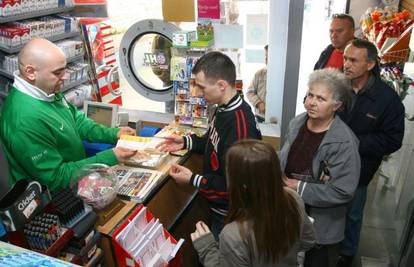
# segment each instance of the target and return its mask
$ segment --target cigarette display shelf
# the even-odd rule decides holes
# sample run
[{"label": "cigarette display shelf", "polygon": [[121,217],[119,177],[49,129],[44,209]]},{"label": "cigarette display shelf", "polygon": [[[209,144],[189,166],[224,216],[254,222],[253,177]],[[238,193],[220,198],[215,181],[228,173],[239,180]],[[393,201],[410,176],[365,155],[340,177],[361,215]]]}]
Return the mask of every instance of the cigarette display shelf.
[{"label": "cigarette display shelf", "polygon": [[0,19],[0,23],[4,23],[16,21],[26,19],[34,18],[53,14],[67,12],[74,10],[74,6],[64,6],[66,7],[61,7],[49,9],[40,10],[23,13],[14,15],[5,16],[1,16]]},{"label": "cigarette display shelf", "polygon": [[61,90],[62,94],[63,93],[75,87],[85,83],[88,81],[88,78],[83,78],[85,79],[81,79],[69,84],[64,86]]},{"label": "cigarette display shelf", "polygon": [[[67,63],[75,62],[79,61],[84,58],[84,55],[78,55],[73,57],[67,58]],[[0,74],[10,79],[13,79],[14,78],[12,73],[9,72],[1,68],[0,69]]]},{"label": "cigarette display shelf", "polygon": [[[73,11],[76,8],[73,6],[63,6],[61,7],[44,9],[18,14],[6,16],[0,16],[0,26],[5,23],[18,21],[26,19],[39,18],[45,16],[62,13]],[[80,37],[80,32],[76,29],[72,29],[72,31],[47,37],[44,37],[52,42],[54,42],[70,38],[76,37]],[[24,44],[16,46],[8,46],[0,43],[0,51],[9,54],[15,54],[19,52],[22,48]],[[84,79],[78,82],[72,83],[62,88],[62,92],[64,91],[68,91],[73,88],[88,81],[90,79]],[[0,76],[5,78],[9,80],[13,80],[13,75],[7,72],[3,69],[0,69]],[[6,89],[0,90],[0,99],[5,99],[8,94],[8,88],[4,88]],[[79,56],[67,59],[67,62],[76,62],[81,60],[85,57],[83,56]]]},{"label": "cigarette display shelf", "polygon": [[[79,36],[81,34],[77,31],[71,31],[73,32],[69,32],[52,36],[45,38],[53,42],[73,37]],[[24,45],[22,45],[10,47],[2,45],[0,45],[0,50],[10,54],[17,53],[19,52]]]}]

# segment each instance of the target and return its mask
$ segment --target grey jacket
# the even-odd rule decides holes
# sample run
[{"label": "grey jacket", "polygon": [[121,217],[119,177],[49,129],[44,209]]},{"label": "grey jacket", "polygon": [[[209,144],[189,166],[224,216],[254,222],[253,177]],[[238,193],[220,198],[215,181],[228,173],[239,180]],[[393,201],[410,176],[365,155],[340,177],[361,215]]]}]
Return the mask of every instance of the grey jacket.
[{"label": "grey jacket", "polygon": [[[220,234],[219,243],[216,241],[211,233],[203,236],[193,242],[194,246],[198,253],[200,261],[206,267],[215,266],[233,266],[237,267],[250,266],[257,266],[264,267],[268,266],[287,267],[295,267],[298,265],[297,260],[297,252],[309,250],[315,244],[315,233],[311,222],[305,211],[303,203],[297,193],[287,188],[285,189],[294,195],[298,203],[300,213],[302,220],[300,238],[285,257],[276,264],[265,263],[258,258],[256,248],[250,248],[242,239],[239,227],[241,225],[236,222],[232,222],[226,225],[225,226]],[[250,231],[251,237],[254,243],[253,231]],[[244,223],[242,227],[247,227],[248,223]]]},{"label": "grey jacket", "polygon": [[[352,198],[357,187],[359,178],[360,168],[360,157],[358,151],[358,140],[348,126],[336,115],[330,128],[325,135],[316,153],[313,158],[312,166],[315,183],[299,182],[297,191],[304,201],[307,208],[308,215],[315,219],[314,225],[316,234],[316,239],[318,244],[334,244],[340,242],[344,236],[346,205]],[[282,170],[286,170],[285,169],[290,148],[297,136],[300,129],[307,120],[307,114],[303,113],[294,118],[290,123],[286,140],[280,153],[280,161]],[[319,178],[322,171],[320,167],[322,162],[327,163],[330,179],[325,182],[319,183]]]}]

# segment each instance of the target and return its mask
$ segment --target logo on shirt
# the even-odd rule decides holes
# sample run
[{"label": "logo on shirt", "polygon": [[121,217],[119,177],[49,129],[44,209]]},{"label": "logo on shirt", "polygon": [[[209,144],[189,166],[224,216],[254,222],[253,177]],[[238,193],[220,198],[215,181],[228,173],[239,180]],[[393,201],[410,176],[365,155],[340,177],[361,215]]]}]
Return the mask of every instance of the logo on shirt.
[{"label": "logo on shirt", "polygon": [[368,113],[365,115],[369,118],[376,120],[378,118],[376,116],[370,113]]},{"label": "logo on shirt", "polygon": [[42,151],[39,153],[35,155],[31,156],[31,160],[33,161],[37,161],[43,157],[44,155],[48,153],[48,152],[49,151],[45,150],[43,151]]}]

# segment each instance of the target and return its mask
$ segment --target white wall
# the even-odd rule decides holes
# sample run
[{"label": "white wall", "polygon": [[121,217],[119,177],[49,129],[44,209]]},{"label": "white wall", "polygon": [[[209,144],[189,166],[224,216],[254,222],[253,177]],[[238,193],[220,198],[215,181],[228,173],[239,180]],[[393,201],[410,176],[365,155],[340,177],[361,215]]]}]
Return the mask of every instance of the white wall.
[{"label": "white wall", "polygon": [[285,83],[284,84],[286,61],[286,57],[288,32],[289,4],[290,0],[286,1],[270,1],[269,6],[270,13],[269,16],[269,36],[268,59],[268,77],[267,84],[266,107],[266,121],[275,120],[280,123],[282,118],[283,98]]}]

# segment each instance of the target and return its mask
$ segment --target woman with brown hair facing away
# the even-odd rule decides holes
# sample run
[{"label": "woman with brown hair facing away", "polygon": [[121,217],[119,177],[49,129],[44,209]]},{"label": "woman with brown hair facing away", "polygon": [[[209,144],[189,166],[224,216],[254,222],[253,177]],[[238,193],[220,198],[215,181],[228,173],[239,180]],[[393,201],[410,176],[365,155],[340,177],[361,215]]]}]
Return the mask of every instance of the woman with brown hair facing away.
[{"label": "woman with brown hair facing away", "polygon": [[226,167],[229,196],[229,212],[225,226],[220,235],[219,244],[214,238],[207,226],[204,222],[197,222],[195,232],[191,234],[194,246],[198,252],[201,263],[206,266],[297,266],[297,251],[308,250],[313,246],[315,239],[313,227],[305,212],[303,203],[295,191],[285,187],[282,179],[282,175],[276,151],[269,144],[256,140],[245,140],[235,144],[229,148],[226,157]]}]

